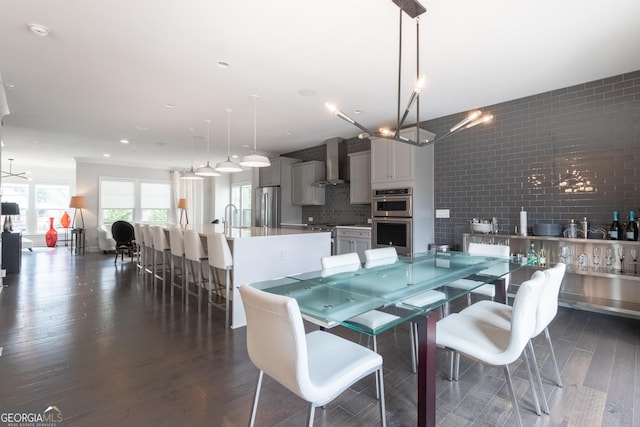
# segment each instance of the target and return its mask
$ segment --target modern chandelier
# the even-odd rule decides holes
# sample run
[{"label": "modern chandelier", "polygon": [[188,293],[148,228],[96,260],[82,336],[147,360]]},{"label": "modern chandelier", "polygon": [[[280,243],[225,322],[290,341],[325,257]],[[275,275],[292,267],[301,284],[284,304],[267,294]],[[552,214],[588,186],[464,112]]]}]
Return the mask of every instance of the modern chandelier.
[{"label": "modern chandelier", "polygon": [[[438,136],[420,127],[420,108],[419,101],[420,93],[424,84],[425,76],[421,76],[419,68],[420,61],[419,36],[419,16],[427,10],[416,0],[392,0],[399,8],[399,48],[398,71],[397,110],[397,118],[395,130],[380,128],[376,131],[371,130],[353,119],[331,103],[325,103],[326,108],[338,117],[359,128],[362,132],[358,138],[376,137],[389,139],[418,146],[426,146],[466,129],[473,127],[479,124],[489,122],[493,119],[492,115],[482,115],[480,110],[470,113],[466,118],[455,125],[445,134]],[[411,93],[405,110],[401,113],[401,97],[402,53],[402,34],[403,12],[416,20],[416,71],[417,81]],[[415,103],[416,109],[415,140],[401,134],[405,121]]]},{"label": "modern chandelier", "polygon": [[4,171],[0,172],[2,173],[2,178],[6,178],[15,177],[24,179],[28,180],[32,180],[31,179],[28,175],[30,174],[30,171],[27,171],[19,173],[14,173],[12,170],[12,163],[14,160],[13,158],[9,158],[10,167],[9,168],[9,172]]},{"label": "modern chandelier", "polygon": [[201,167],[196,170],[195,174],[199,176],[220,176],[220,173],[210,166],[210,120],[206,120],[207,126],[207,161],[206,166]]}]

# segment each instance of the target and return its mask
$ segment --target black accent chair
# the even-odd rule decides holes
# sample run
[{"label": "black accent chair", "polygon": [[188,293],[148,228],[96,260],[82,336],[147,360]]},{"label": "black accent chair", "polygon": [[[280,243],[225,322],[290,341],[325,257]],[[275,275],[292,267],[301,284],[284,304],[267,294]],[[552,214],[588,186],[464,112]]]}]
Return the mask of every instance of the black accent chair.
[{"label": "black accent chair", "polygon": [[131,261],[133,261],[133,257],[136,249],[135,238],[135,234],[133,225],[126,221],[120,221],[113,222],[111,229],[112,235],[116,242],[116,246],[114,263],[117,262],[118,255],[120,255],[123,262],[124,258],[124,254],[126,253],[131,257]]}]

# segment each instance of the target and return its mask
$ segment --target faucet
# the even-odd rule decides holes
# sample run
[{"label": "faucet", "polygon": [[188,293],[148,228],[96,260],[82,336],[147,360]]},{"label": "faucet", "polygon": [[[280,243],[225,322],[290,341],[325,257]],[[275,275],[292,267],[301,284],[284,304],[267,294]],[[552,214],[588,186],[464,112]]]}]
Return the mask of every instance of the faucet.
[{"label": "faucet", "polygon": [[[225,233],[232,228],[233,217],[233,213],[237,213],[238,209],[237,208],[234,204],[230,203],[225,206],[224,211],[224,229]],[[233,209],[232,214],[231,216],[227,216],[229,207]]]}]

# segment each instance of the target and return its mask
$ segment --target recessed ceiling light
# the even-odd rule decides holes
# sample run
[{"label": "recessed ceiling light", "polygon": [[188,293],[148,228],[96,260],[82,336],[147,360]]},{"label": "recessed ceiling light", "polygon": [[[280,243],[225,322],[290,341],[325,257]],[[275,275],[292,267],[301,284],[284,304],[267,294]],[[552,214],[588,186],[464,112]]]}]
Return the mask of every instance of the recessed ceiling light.
[{"label": "recessed ceiling light", "polygon": [[247,144],[242,144],[241,147],[244,148],[251,148],[251,146]]},{"label": "recessed ceiling light", "polygon": [[230,63],[226,61],[218,61],[217,64],[218,67],[223,68],[228,68],[230,65]]},{"label": "recessed ceiling light", "polygon": [[112,156],[108,153],[105,153],[104,152],[103,157],[109,157]]},{"label": "recessed ceiling light", "polygon": [[171,109],[175,108],[175,105],[170,103],[168,103],[164,104],[165,107],[169,109]]},{"label": "recessed ceiling light", "polygon": [[50,29],[40,24],[34,23],[27,25],[31,32],[39,36],[44,37],[48,36],[50,33]]},{"label": "recessed ceiling light", "polygon": [[290,131],[288,131],[284,133],[286,134],[284,135],[291,135],[294,133]]},{"label": "recessed ceiling light", "polygon": [[302,96],[309,97],[314,96],[318,93],[313,89],[309,88],[305,88],[298,91],[298,93]]},{"label": "recessed ceiling light", "polygon": [[15,88],[15,85],[10,83],[5,83],[5,87],[8,89],[12,89]]},{"label": "recessed ceiling light", "polygon": [[356,114],[361,114],[362,112],[362,110],[358,109],[353,110],[353,113]]},{"label": "recessed ceiling light", "polygon": [[137,129],[135,130],[146,131],[147,129],[147,127],[139,126],[134,127]]},{"label": "recessed ceiling light", "polygon": [[234,159],[239,157],[237,156],[239,155],[231,155],[231,158],[235,158]]},{"label": "recessed ceiling light", "polygon": [[129,144],[129,140],[123,139],[119,141],[123,144]]}]

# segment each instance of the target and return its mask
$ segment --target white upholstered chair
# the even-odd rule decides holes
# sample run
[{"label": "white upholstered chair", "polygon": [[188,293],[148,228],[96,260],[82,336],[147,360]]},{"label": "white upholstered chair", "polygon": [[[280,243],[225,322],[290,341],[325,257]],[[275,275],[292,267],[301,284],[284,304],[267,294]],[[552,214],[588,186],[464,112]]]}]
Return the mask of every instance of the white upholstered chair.
[{"label": "white upholstered chair", "polygon": [[[182,229],[175,227],[171,227],[169,233],[169,240],[171,253],[170,268],[170,275],[171,295],[173,298],[175,289],[178,288],[182,290],[182,297],[183,305],[185,301],[186,278],[185,269],[186,260],[185,256],[184,239]],[[177,275],[177,271],[179,271],[179,282],[176,281]]]},{"label": "white upholstered chair", "polygon": [[[186,264],[185,272],[186,280],[186,290],[185,288],[186,299],[185,304],[189,305],[189,295],[197,296],[197,300],[198,312],[201,312],[202,288],[206,286],[203,271],[207,265],[207,255],[203,246],[200,235],[195,230],[184,230],[184,240]],[[193,279],[195,289],[190,289],[188,274],[189,270]]]},{"label": "white upholstered chair", "polygon": [[[545,271],[546,281],[535,316],[535,327],[531,339],[544,332],[548,344],[556,378],[556,384],[562,388],[562,382],[549,332],[548,326],[557,314],[559,291],[567,266],[563,263],[559,263]],[[482,300],[462,310],[461,314],[479,319],[505,329],[510,329],[513,310],[511,306],[487,300]],[[543,403],[543,410],[548,413],[549,411],[533,346],[530,340],[528,344],[529,351],[532,355],[533,362]]]},{"label": "white upholstered chair", "polygon": [[[510,247],[507,245],[500,245],[477,243],[469,243],[467,252],[472,255],[479,255],[508,257],[510,254]],[[495,297],[495,286],[491,284],[484,284],[474,289],[469,293],[467,293],[467,304],[471,305],[471,293],[485,296],[492,299]],[[459,288],[468,289],[478,285],[474,281],[466,279],[462,279],[453,282],[447,286]],[[505,293],[509,286],[509,275],[504,276],[505,284]]]},{"label": "white upholstered chair", "polygon": [[[515,297],[513,304],[509,330],[477,318],[458,313],[450,315],[438,321],[436,327],[436,341],[437,345],[453,350],[470,358],[487,365],[504,367],[505,376],[511,395],[514,411],[521,427],[522,423],[508,365],[518,359],[524,352],[536,326],[536,312],[545,284],[545,273],[541,271],[536,271],[531,278],[521,284]],[[525,353],[532,394],[536,405],[536,413],[540,413],[538,400],[532,375],[529,367],[529,363]]]},{"label": "white upholstered chair", "polygon": [[[213,304],[212,295],[214,285],[217,291],[224,287],[225,291],[224,297],[225,301],[225,327],[228,328],[230,321],[230,302],[231,270],[233,267],[233,258],[225,235],[221,233],[215,233],[207,235],[207,248],[209,268],[208,275],[209,275],[208,286],[209,291],[208,296],[208,316],[211,317],[211,308]],[[225,284],[220,283],[220,279],[216,272],[219,270],[225,270]]]},{"label": "white upholstered chair", "polygon": [[260,370],[250,420],[250,426],[254,426],[263,377],[265,373],[286,388],[311,404],[307,424],[311,426],[314,420],[315,407],[327,404],[356,382],[372,373],[376,375],[380,400],[381,425],[386,426],[382,357],[377,353],[357,344],[327,332],[321,331],[314,331],[306,335],[300,311],[296,300],[289,297],[271,294],[243,284],[239,289],[246,315],[247,325],[247,350],[252,363]]}]

